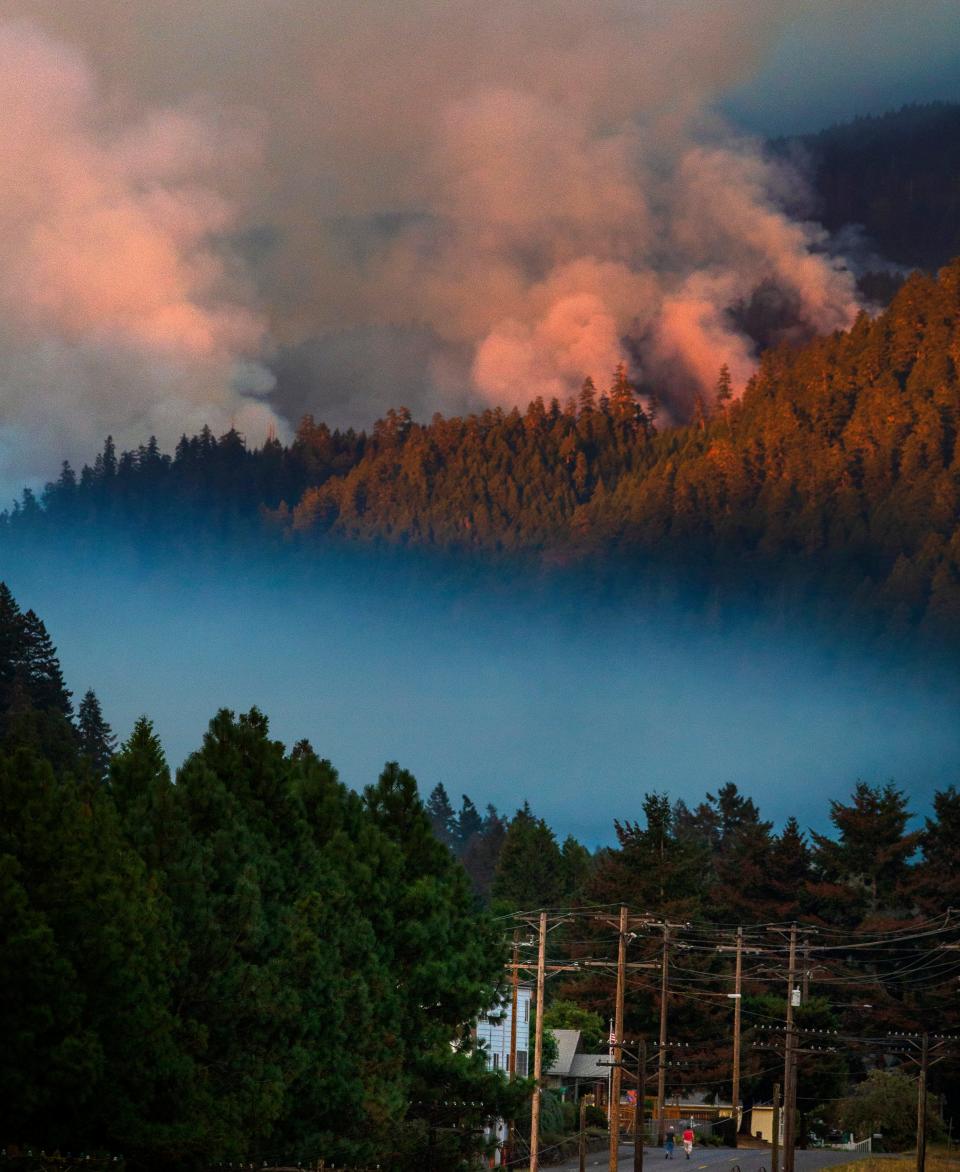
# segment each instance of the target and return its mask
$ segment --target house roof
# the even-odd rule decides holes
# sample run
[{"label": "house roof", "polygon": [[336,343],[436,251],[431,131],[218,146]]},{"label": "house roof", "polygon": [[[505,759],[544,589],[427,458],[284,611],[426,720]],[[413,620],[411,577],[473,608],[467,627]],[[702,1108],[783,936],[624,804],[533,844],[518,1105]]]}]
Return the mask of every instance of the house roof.
[{"label": "house roof", "polygon": [[610,1069],[609,1065],[599,1065],[604,1062],[609,1064],[610,1060],[607,1054],[585,1054],[579,1053],[574,1055],[568,1076],[580,1079],[603,1080],[607,1079]]},{"label": "house roof", "polygon": [[571,1066],[579,1046],[581,1030],[554,1029],[552,1031],[558,1043],[558,1056],[556,1061],[552,1064],[547,1073],[551,1075],[563,1077],[569,1075]]}]

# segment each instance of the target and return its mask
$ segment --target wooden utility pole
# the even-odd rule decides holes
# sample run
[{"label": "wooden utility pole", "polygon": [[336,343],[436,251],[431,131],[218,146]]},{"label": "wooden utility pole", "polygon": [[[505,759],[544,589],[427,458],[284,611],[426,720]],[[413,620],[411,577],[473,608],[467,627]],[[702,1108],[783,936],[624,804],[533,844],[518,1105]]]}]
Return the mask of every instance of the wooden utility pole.
[{"label": "wooden utility pole", "polygon": [[621,1076],[623,1053],[623,1028],[627,924],[628,910],[626,906],[621,906],[619,921],[616,990],[614,1020],[614,1041],[613,1066],[611,1072],[609,1131],[609,1172],[617,1172],[620,1128],[620,1106]]},{"label": "wooden utility pole", "polygon": [[512,960],[512,993],[509,1061],[509,1081],[514,1081],[516,1077],[517,1029],[517,1022],[519,999],[519,929],[515,929],[513,937]]},{"label": "wooden utility pole", "polygon": [[580,1098],[579,1117],[579,1172],[585,1172],[586,1166],[586,1120],[587,1098],[585,1095]]},{"label": "wooden utility pole", "polygon": [[[516,1077],[517,1031],[517,1024],[519,1001],[519,928],[515,928],[513,936],[512,959],[512,999],[509,1062],[509,1081],[514,1081]],[[507,1163],[511,1164],[514,1158],[515,1150],[515,1119],[510,1119],[508,1126],[507,1151]]]},{"label": "wooden utility pole", "polygon": [[796,1119],[796,1044],[794,1026],[794,1006],[793,1002],[796,977],[796,961],[797,927],[795,923],[791,926],[790,934],[786,1020],[784,1082],[784,1123],[783,1168],[784,1172],[794,1172]]},{"label": "wooden utility pole", "polygon": [[643,1165],[645,1130],[645,1105],[646,1063],[647,1059],[645,1039],[641,1039],[638,1046],[637,1061],[637,1091],[634,1118],[634,1172],[643,1172]]},{"label": "wooden utility pole", "polygon": [[773,1094],[772,1125],[771,1168],[771,1172],[779,1172],[779,1147],[780,1125],[780,1083],[774,1085]]},{"label": "wooden utility pole", "polygon": [[743,928],[738,926],[737,931],[735,975],[732,1091],[731,1095],[733,1126],[732,1142],[735,1149],[738,1145],[740,1081],[742,977],[742,960]]},{"label": "wooden utility pole", "polygon": [[657,1143],[662,1147],[664,1140],[664,1113],[666,1066],[666,1050],[668,1014],[667,1009],[668,984],[669,940],[669,924],[663,923],[663,932],[661,984],[661,996],[658,1057],[657,1110]]},{"label": "wooden utility pole", "polygon": [[917,1124],[917,1147],[916,1166],[917,1172],[925,1172],[926,1136],[927,1076],[929,1056],[929,1044],[928,1033],[923,1033],[921,1043],[921,1057],[918,1087]]},{"label": "wooden utility pole", "polygon": [[541,1092],[545,966],[545,952],[547,929],[547,911],[541,911],[539,919],[539,939],[536,987],[534,1074],[535,1085],[531,1108],[530,1172],[539,1172],[539,1139]]}]

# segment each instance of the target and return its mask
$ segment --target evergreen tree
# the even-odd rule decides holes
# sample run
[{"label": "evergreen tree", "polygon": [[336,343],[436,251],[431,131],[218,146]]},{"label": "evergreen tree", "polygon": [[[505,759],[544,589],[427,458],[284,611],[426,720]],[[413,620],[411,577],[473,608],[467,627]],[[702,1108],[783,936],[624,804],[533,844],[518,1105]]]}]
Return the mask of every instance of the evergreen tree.
[{"label": "evergreen tree", "polygon": [[4,717],[11,706],[14,682],[21,669],[23,652],[22,629],[22,614],[17,603],[5,582],[0,582],[0,718]]},{"label": "evergreen tree", "polygon": [[574,836],[568,835],[564,840],[561,849],[561,865],[565,902],[571,903],[580,898],[587,886],[590,877],[592,861],[590,853]]},{"label": "evergreen tree", "polygon": [[8,1084],[14,1070],[22,1085],[0,1107],[5,1134],[39,1138],[51,1147],[96,1146],[127,1153],[137,1162],[177,1158],[191,1125],[189,1112],[181,1117],[175,1092],[185,1075],[176,1046],[171,1044],[175,1024],[166,992],[172,965],[164,903],[147,881],[142,861],[125,846],[108,791],[84,791],[70,776],[57,777],[49,763],[21,748],[12,759],[0,759],[0,870],[11,904],[2,903],[12,934],[12,954],[4,957],[4,964],[14,963],[18,949],[32,953],[22,972],[2,987],[16,999],[12,1011],[19,1024],[10,1036],[15,1050],[2,1055],[0,1082]]},{"label": "evergreen tree", "polygon": [[432,827],[438,839],[446,845],[452,847],[458,838],[457,832],[456,817],[445,788],[442,782],[437,784],[431,792],[427,803],[426,808]]},{"label": "evergreen tree", "polygon": [[458,852],[462,853],[475,835],[481,833],[483,828],[483,820],[472,800],[465,794],[463,794],[461,807],[456,818],[456,836],[458,847]]},{"label": "evergreen tree", "polygon": [[66,718],[71,718],[73,713],[70,693],[66,688],[54,646],[45,626],[32,609],[22,615],[23,664],[26,687],[33,705],[38,711],[56,713]]},{"label": "evergreen tree", "polygon": [[724,363],[720,369],[717,381],[714,388],[714,401],[718,410],[725,413],[732,398],[732,381],[728,365]]},{"label": "evergreen tree", "polygon": [[795,817],[790,816],[779,836],[774,837],[771,849],[771,871],[773,896],[775,900],[773,919],[779,921],[795,920],[809,911],[808,885],[813,877],[811,851]]},{"label": "evergreen tree", "polygon": [[461,860],[469,878],[473,892],[484,906],[489,903],[497,865],[506,836],[507,824],[492,805],[488,805],[481,832],[473,836],[461,855]]},{"label": "evergreen tree", "polygon": [[364,792],[365,807],[392,847],[384,860],[381,891],[385,894],[377,936],[388,951],[390,969],[398,981],[393,1028],[402,1039],[410,1106],[397,1138],[396,1165],[438,1172],[470,1167],[476,1158],[484,1118],[517,1107],[523,1084],[506,1084],[496,1072],[487,1072],[482,1054],[473,1048],[469,1024],[494,1004],[506,951],[495,925],[475,913],[465,873],[434,836],[412,775],[389,763],[376,784]]},{"label": "evergreen tree", "polygon": [[674,824],[674,810],[666,794],[647,793],[642,800],[646,826],[628,821],[614,823],[619,849],[602,855],[597,861],[589,888],[591,899],[602,903],[639,902],[666,914],[690,916],[695,913],[700,901],[707,853],[695,839],[677,834]]},{"label": "evergreen tree", "polygon": [[929,914],[938,914],[945,906],[960,907],[960,792],[953,785],[934,794],[933,817],[926,817],[919,839],[922,856],[912,875],[911,884],[915,897]]},{"label": "evergreen tree", "polygon": [[542,819],[536,818],[526,801],[510,822],[497,865],[491,893],[494,900],[506,908],[522,910],[559,906],[563,901],[565,891],[563,857],[553,832]]},{"label": "evergreen tree", "polygon": [[95,777],[103,781],[106,777],[110,762],[116,748],[116,738],[109,725],[104,719],[99,701],[92,689],[88,689],[79,705],[77,724],[81,752],[90,764]]},{"label": "evergreen tree", "polygon": [[920,832],[906,833],[906,827],[910,817],[905,795],[892,784],[875,788],[863,782],[857,782],[850,805],[831,800],[831,819],[838,832],[837,841],[816,833],[812,836],[816,847],[815,864],[822,879],[845,890],[847,904],[862,904],[869,914],[895,908],[903,896],[909,861],[918,844]]}]

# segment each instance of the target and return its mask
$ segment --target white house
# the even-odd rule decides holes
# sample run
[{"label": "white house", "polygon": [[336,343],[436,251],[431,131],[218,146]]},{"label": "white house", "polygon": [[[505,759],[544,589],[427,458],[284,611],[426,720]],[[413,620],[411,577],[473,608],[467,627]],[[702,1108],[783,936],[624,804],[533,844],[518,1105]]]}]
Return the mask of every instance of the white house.
[{"label": "white house", "polygon": [[[486,1054],[488,1069],[501,1071],[508,1074],[511,1038],[512,1002],[512,988],[508,987],[494,1006],[476,1024],[476,1037]],[[518,988],[518,1006],[516,1036],[516,1073],[518,1077],[527,1077],[530,1066],[530,1019],[533,990],[530,985],[520,984]]]}]

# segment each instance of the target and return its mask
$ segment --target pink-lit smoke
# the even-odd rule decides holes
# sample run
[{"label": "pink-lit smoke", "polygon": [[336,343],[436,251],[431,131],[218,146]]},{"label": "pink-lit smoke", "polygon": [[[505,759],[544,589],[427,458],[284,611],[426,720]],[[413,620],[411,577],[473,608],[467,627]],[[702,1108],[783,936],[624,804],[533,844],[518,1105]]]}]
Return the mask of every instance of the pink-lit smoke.
[{"label": "pink-lit smoke", "polygon": [[[679,417],[697,391],[708,393],[724,361],[741,387],[754,366],[753,346],[727,310],[765,282],[788,294],[801,327],[823,331],[847,324],[856,309],[852,277],[829,253],[823,231],[780,210],[796,181],[712,113],[719,95],[749,79],[791,19],[865,19],[889,0],[643,0],[422,0],[361,4],[353,0],[115,0],[6,0],[0,37],[0,395],[0,478],[50,469],[51,456],[87,456],[107,431],[132,444],[155,432],[164,444],[206,422],[221,430],[233,423],[255,440],[303,407],[350,422],[368,422],[387,406],[406,402],[418,412],[570,394],[589,373],[601,386],[621,359]],[[271,399],[272,369],[281,372],[281,387]]]},{"label": "pink-lit smoke", "polygon": [[261,432],[275,416],[250,393],[269,390],[273,379],[260,362],[266,323],[235,290],[244,283],[210,241],[230,227],[235,213],[216,187],[217,169],[252,162],[248,146],[201,116],[161,107],[117,133],[102,126],[100,98],[83,60],[28,27],[0,27],[0,238],[3,255],[0,278],[0,473],[6,480],[50,467],[50,455],[91,455],[109,430],[133,443],[154,432],[169,440],[208,421],[224,430],[232,422]]}]

